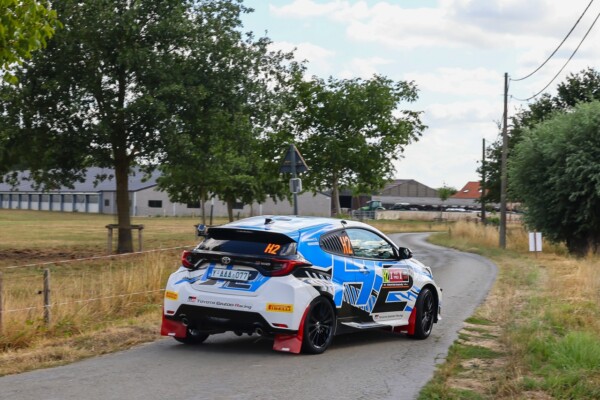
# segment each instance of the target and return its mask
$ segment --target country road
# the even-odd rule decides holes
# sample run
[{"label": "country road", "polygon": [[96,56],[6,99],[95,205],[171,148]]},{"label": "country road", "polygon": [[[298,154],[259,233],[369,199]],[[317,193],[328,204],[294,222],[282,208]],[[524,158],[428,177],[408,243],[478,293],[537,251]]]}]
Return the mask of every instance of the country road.
[{"label": "country road", "polygon": [[434,326],[433,334],[425,341],[415,341],[404,336],[378,331],[370,331],[336,337],[331,347],[323,355],[293,355],[271,351],[272,342],[255,336],[238,337],[233,334],[212,335],[202,346],[193,347],[182,345],[169,338],[121,352],[86,360],[69,365],[0,378],[0,399],[23,400],[65,400],[74,399],[97,400],[120,399],[128,400],[267,399],[415,399],[422,387],[433,375],[436,363],[443,361],[449,347],[457,337],[464,320],[469,317],[487,294],[496,276],[496,267],[485,258],[432,245],[425,241],[427,234],[395,234],[390,237],[413,250],[415,257],[433,269],[435,279],[443,289],[443,320]]}]

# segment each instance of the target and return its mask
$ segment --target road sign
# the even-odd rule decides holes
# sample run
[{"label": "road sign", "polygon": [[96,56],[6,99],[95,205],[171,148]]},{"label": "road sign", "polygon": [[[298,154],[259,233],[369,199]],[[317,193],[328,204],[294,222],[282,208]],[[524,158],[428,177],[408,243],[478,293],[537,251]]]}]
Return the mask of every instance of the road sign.
[{"label": "road sign", "polygon": [[299,173],[307,171],[308,167],[305,161],[295,145],[291,144],[285,156],[280,169],[280,173]]}]

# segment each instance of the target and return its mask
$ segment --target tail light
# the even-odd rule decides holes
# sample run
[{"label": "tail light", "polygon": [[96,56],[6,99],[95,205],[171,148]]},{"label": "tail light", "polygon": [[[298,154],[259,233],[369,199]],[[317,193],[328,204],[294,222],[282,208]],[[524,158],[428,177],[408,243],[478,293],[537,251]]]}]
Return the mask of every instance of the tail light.
[{"label": "tail light", "polygon": [[288,275],[293,272],[297,268],[303,266],[310,266],[311,264],[304,260],[275,259],[273,259],[271,263],[272,268],[270,271],[270,276],[283,276]]},{"label": "tail light", "polygon": [[192,252],[187,250],[184,250],[182,254],[181,259],[181,263],[183,267],[190,269],[194,267],[193,263]]}]

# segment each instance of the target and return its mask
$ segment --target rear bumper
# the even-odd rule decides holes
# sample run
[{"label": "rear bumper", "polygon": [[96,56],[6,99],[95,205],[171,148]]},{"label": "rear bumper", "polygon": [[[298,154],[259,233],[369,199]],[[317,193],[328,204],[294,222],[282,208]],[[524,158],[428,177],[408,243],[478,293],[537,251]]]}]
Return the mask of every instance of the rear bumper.
[{"label": "rear bumper", "polygon": [[176,321],[195,328],[203,332],[212,334],[228,331],[232,331],[244,333],[253,333],[257,331],[267,334],[292,334],[298,331],[291,329],[273,327],[260,313],[198,306],[185,304],[179,306],[174,315],[165,315],[164,318],[168,321]]}]

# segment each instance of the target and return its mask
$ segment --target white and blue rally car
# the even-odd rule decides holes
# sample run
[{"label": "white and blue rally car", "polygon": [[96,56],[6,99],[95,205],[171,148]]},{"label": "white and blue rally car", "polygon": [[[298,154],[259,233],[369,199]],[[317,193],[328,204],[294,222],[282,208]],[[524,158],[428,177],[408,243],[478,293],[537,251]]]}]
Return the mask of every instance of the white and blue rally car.
[{"label": "white and blue rally car", "polygon": [[291,216],[250,217],[249,218],[209,229],[205,239],[193,250],[183,252],[181,267],[171,275],[166,286],[161,334],[189,344],[202,343],[209,335],[231,331],[239,335],[256,333],[274,337],[274,350],[296,353],[323,353],[332,342],[334,335],[350,331],[379,328],[405,333],[416,339],[425,339],[431,334],[433,323],[439,321],[442,301],[441,289],[434,282],[431,269],[413,258],[410,250],[397,246],[381,232],[364,223],[327,218]]}]

